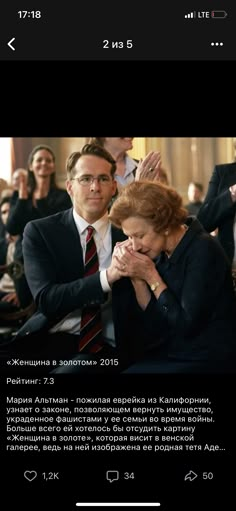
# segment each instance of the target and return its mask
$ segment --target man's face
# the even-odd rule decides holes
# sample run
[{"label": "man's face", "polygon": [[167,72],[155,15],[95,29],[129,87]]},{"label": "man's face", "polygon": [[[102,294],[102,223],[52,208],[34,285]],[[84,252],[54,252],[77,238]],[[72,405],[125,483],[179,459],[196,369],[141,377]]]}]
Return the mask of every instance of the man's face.
[{"label": "man's face", "polygon": [[129,137],[123,138],[121,138],[110,137],[105,139],[105,147],[111,154],[119,152],[125,152],[131,150],[133,147],[133,138]]},{"label": "man's face", "polygon": [[10,203],[6,202],[2,204],[1,209],[1,216],[2,222],[5,226],[6,225],[9,213],[10,207]]},{"label": "man's face", "polygon": [[[111,164],[104,159],[93,155],[83,155],[77,162],[75,166],[75,170],[73,179],[67,181],[67,190],[72,200],[74,208],[78,214],[90,223],[93,223],[104,215],[112,198],[116,191],[116,184],[111,175]],[[89,183],[90,176],[92,178],[98,178]],[[80,181],[82,177],[84,181]]]},{"label": "man's face", "polygon": [[188,188],[188,197],[190,202],[196,202],[201,201],[202,196],[202,192],[200,191],[198,187],[197,187],[192,183],[191,183]]}]

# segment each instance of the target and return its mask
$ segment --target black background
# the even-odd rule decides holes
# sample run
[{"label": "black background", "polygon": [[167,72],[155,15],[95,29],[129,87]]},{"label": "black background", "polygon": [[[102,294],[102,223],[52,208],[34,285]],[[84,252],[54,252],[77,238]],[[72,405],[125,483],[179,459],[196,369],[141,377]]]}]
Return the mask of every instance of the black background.
[{"label": "black background", "polygon": [[[155,397],[159,396],[170,397],[210,397],[214,411],[215,425],[206,430],[203,425],[195,427],[204,432],[201,439],[196,434],[197,440],[192,444],[224,445],[225,451],[194,451],[173,452],[123,451],[107,452],[67,451],[32,454],[24,454],[11,451],[6,455],[2,444],[2,471],[1,478],[3,491],[8,503],[7,510],[23,504],[25,509],[32,509],[32,505],[38,503],[43,508],[73,511],[77,502],[161,502],[161,509],[168,511],[176,509],[209,509],[215,505],[220,509],[228,509],[232,501],[234,484],[232,467],[235,454],[235,444],[232,418],[234,401],[233,392],[234,375],[208,376],[174,375],[170,376],[158,375],[122,375],[114,377],[98,375],[74,377],[65,375],[56,378],[54,386],[5,385],[1,378],[1,386],[8,395],[29,396],[94,396]],[[107,470],[119,470],[120,478],[118,482],[109,483],[105,476]],[[60,472],[59,480],[43,481],[42,472]],[[38,478],[31,482],[26,481],[23,475],[25,470],[37,470]],[[184,476],[191,470],[199,475],[195,481],[184,481]],[[210,472],[214,474],[213,480],[204,481],[202,477],[203,472]],[[135,472],[135,479],[127,481],[123,477],[125,472]],[[4,431],[0,436],[4,444]]]},{"label": "black background", "polygon": [[[170,1],[160,2],[149,0],[142,2],[120,0],[116,3],[106,0],[91,3],[85,2],[76,2],[69,0],[53,4],[40,0],[32,6],[32,2],[5,3],[2,8],[0,22],[0,60],[51,60],[88,61],[96,60],[131,61],[144,60],[148,61],[179,60],[235,60],[236,51],[235,32],[235,24],[236,8],[233,2],[222,2],[218,0],[205,2]],[[195,11],[195,13],[223,9],[228,13],[226,19],[205,19],[201,18],[186,19],[185,14]],[[20,19],[17,12],[28,9],[29,14],[26,18]],[[32,10],[41,12],[41,17],[33,19],[30,14]],[[15,36],[13,44],[15,51],[11,50],[6,43]],[[211,42],[223,42],[223,46],[211,47]],[[131,40],[133,44],[132,49],[127,48],[126,42]],[[116,48],[116,42],[123,42],[123,48]],[[104,40],[109,40],[108,48],[104,48]]]}]

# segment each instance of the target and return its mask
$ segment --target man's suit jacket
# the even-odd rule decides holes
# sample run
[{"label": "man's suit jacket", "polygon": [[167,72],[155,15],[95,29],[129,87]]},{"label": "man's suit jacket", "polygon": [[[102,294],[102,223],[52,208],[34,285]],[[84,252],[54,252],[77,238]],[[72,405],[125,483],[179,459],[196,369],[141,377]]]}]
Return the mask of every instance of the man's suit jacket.
[{"label": "man's suit jacket", "polygon": [[[37,307],[37,311],[23,326],[17,334],[16,339],[20,337],[38,332],[48,331],[55,324],[72,311],[86,305],[101,304],[107,300],[107,294],[103,292],[100,282],[99,272],[88,277],[84,278],[84,266],[82,249],[77,229],[72,214],[72,208],[46,218],[29,222],[24,230],[23,245],[24,263],[27,280]],[[116,342],[119,350],[125,350],[125,359],[133,357],[138,349],[138,340],[135,333],[135,327],[132,331],[132,336],[128,327],[130,318],[128,293],[132,291],[132,286],[128,285],[128,279],[123,279],[112,286],[112,303]],[[120,231],[112,226],[112,249],[117,242],[128,238]]]},{"label": "man's suit jacket", "polygon": [[218,238],[226,253],[231,263],[232,262],[234,253],[233,225],[236,212],[236,203],[233,203],[229,189],[229,187],[236,183],[236,163],[232,163],[228,164],[216,165],[209,183],[208,192],[197,216],[201,223],[208,232],[211,232],[218,228]]}]

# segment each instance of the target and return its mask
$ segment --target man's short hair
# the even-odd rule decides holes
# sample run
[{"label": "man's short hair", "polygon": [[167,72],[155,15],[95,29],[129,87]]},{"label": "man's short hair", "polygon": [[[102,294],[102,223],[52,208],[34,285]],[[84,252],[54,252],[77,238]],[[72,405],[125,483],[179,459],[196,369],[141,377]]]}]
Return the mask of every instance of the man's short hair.
[{"label": "man's short hair", "polygon": [[66,170],[68,179],[74,178],[75,172],[75,166],[77,162],[82,156],[89,155],[95,156],[105,160],[111,164],[111,175],[113,179],[116,171],[116,163],[111,155],[106,149],[101,146],[94,144],[87,144],[79,151],[74,152],[67,158],[66,165]]}]

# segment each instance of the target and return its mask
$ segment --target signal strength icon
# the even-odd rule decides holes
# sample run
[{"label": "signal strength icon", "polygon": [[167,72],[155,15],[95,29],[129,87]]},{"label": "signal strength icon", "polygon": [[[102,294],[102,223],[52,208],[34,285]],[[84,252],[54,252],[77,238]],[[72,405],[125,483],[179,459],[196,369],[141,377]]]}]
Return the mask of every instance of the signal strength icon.
[{"label": "signal strength icon", "polygon": [[187,14],[185,14],[185,18],[195,18],[196,14],[194,10],[193,12],[191,12]]}]

